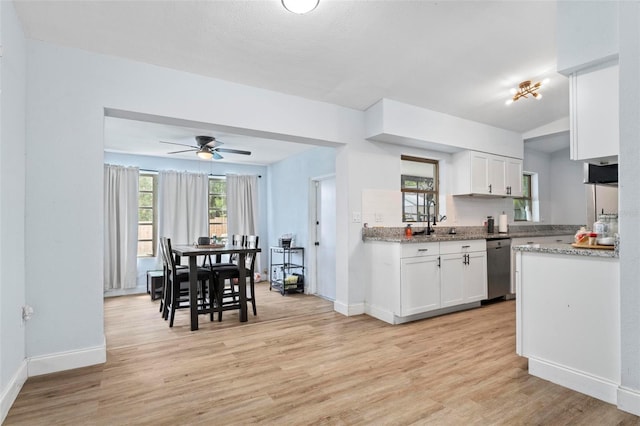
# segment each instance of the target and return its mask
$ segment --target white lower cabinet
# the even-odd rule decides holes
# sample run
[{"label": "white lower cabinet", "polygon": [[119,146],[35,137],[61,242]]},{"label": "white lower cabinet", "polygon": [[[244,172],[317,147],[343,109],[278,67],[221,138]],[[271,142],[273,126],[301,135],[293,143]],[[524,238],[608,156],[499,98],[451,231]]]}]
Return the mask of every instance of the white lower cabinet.
[{"label": "white lower cabinet", "polygon": [[485,251],[468,253],[468,258],[467,263],[464,268],[463,280],[464,284],[464,303],[469,303],[486,299],[488,290],[487,283],[487,261],[486,248]]},{"label": "white lower cabinet", "polygon": [[400,316],[407,316],[425,312],[439,308],[441,298],[439,261],[438,256],[428,256],[405,258],[401,258]]},{"label": "white lower cabinet", "polygon": [[409,245],[403,247],[400,263],[400,309],[399,316],[404,317],[423,313],[438,309],[451,307],[479,301],[485,299],[487,294],[486,251],[486,240],[474,240],[472,241],[455,241],[436,243]]},{"label": "white lower cabinet", "polygon": [[487,298],[487,275],[486,244],[485,240],[445,242],[440,243],[442,308],[479,301]]},{"label": "white lower cabinet", "polygon": [[441,307],[446,307],[458,305],[464,303],[464,275],[463,254],[444,254],[439,257],[441,257],[441,279],[440,283],[441,289]]}]

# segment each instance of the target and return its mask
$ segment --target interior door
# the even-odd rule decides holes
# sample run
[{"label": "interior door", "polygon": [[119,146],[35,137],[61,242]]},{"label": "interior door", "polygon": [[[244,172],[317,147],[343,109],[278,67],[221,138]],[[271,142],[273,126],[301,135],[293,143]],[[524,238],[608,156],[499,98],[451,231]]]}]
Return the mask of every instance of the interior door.
[{"label": "interior door", "polygon": [[335,176],[328,178],[316,181],[316,281],[316,291],[318,295],[330,300],[335,300],[336,286],[336,261],[335,257],[336,243],[336,221],[335,217],[336,201]]}]

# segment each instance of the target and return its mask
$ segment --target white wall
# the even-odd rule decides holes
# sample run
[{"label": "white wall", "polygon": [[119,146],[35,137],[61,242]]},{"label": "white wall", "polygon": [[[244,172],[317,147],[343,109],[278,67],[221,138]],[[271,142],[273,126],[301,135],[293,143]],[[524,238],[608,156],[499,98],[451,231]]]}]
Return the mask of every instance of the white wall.
[{"label": "white wall", "polygon": [[[294,234],[296,245],[303,247],[309,252],[310,244],[309,237],[310,233],[309,224],[309,199],[316,196],[310,193],[310,178],[335,174],[335,148],[329,148],[319,147],[312,150],[301,153],[274,164],[268,166],[269,196],[269,238],[262,247],[277,245],[278,239],[283,234]],[[268,267],[268,263],[263,263],[264,267]]]},{"label": "white wall", "polygon": [[[267,167],[250,165],[236,164],[211,160],[204,161],[200,160],[190,160],[148,156],[130,155],[108,152],[104,152],[104,163],[138,167],[142,170],[148,170],[157,171],[166,170],[187,171],[197,173],[204,173],[216,175],[235,174],[256,175],[263,176],[258,180],[259,184],[258,194],[259,198],[259,233],[260,241],[267,241],[268,235],[268,213],[267,206],[268,188]],[[146,271],[151,270],[161,269],[161,264],[154,258],[138,258],[138,287],[135,291],[146,290]],[[260,256],[260,264],[265,266],[268,254],[265,249]],[[260,244],[263,249],[265,244]]]},{"label": "white wall", "polygon": [[620,245],[621,323],[621,387],[618,394],[618,407],[640,416],[640,332],[640,287],[637,280],[640,275],[640,246],[637,242],[637,237],[640,233],[640,162],[640,130],[637,119],[640,115],[640,79],[640,36],[638,32],[640,25],[640,4],[636,2],[620,2],[619,26],[620,32],[620,143],[619,168],[619,203],[620,207],[619,222],[621,237]]},{"label": "white wall", "polygon": [[573,161],[569,159],[569,148],[555,152],[551,156],[551,160],[549,172],[551,190],[550,195],[551,216],[550,223],[557,224],[586,224],[586,207],[587,203],[583,178],[583,163],[578,161]]},{"label": "white wall", "polygon": [[618,23],[618,1],[558,1],[557,6],[557,71],[566,75],[576,70],[601,61],[605,58],[615,57],[618,53],[619,36]]},{"label": "white wall", "polygon": [[559,192],[565,190],[561,182],[551,186],[550,181],[550,174],[551,158],[550,154],[527,148],[525,143],[523,166],[523,171],[537,173],[537,182],[539,218],[540,223],[555,223],[551,221],[551,192],[554,188]]},{"label": "white wall", "polygon": [[[12,3],[2,1],[0,5],[0,41],[3,51],[0,61],[0,236],[0,326],[0,424],[5,417],[27,375],[26,367],[25,334],[29,324],[23,325],[21,315],[21,308],[25,303],[25,141],[26,87],[26,43]],[[42,218],[47,211],[43,210],[36,215]]]},{"label": "white wall", "polygon": [[[31,357],[30,366],[38,373],[102,362],[105,354],[103,323],[103,209],[102,202],[104,109],[108,108],[246,129],[257,136],[280,137],[288,141],[342,143],[361,139],[363,113],[345,108],[153,66],[29,40],[27,136],[27,212],[48,212],[44,218],[39,214],[26,214],[26,257],[38,260],[38,267],[27,270],[27,299],[38,313],[30,324],[32,332],[27,336],[27,355]],[[63,263],[74,267],[63,275],[50,273]],[[42,141],[47,141],[49,150],[40,149]]]},{"label": "white wall", "polygon": [[427,149],[436,149],[451,152],[464,149],[486,152],[517,158],[523,158],[523,143],[522,136],[515,132],[472,121],[388,99],[382,99],[367,110],[366,115],[366,138],[380,141],[391,142],[406,140],[414,142]]}]

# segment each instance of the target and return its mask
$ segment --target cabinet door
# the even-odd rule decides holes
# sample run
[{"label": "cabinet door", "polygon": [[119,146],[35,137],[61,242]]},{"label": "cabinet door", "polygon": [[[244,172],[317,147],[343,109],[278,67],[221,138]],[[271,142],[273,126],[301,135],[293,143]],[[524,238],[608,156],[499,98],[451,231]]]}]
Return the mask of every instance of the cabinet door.
[{"label": "cabinet door", "polygon": [[506,157],[491,156],[489,162],[489,175],[490,193],[496,195],[507,195],[506,182]]},{"label": "cabinet door", "polygon": [[473,152],[470,154],[471,180],[471,193],[482,194],[489,194],[489,160],[490,156],[487,154]]},{"label": "cabinet door", "polygon": [[464,266],[464,254],[460,253],[441,255],[441,306],[444,307],[459,305],[464,303],[463,270]]},{"label": "cabinet door", "polygon": [[510,158],[508,158],[506,162],[506,179],[507,195],[515,197],[522,197],[522,173],[523,175],[522,166],[522,160]]},{"label": "cabinet door", "polygon": [[487,263],[486,252],[472,252],[468,254],[468,261],[464,269],[463,279],[464,285],[464,303],[469,303],[486,299],[487,297]]},{"label": "cabinet door", "polygon": [[438,265],[439,261],[437,256],[423,256],[425,257],[405,258],[401,259],[400,316],[406,316],[421,313],[440,308],[440,273]]},{"label": "cabinet door", "polygon": [[617,64],[609,67],[572,75],[570,81],[570,120],[571,160],[611,159],[611,157],[617,158],[619,151],[619,68]]}]

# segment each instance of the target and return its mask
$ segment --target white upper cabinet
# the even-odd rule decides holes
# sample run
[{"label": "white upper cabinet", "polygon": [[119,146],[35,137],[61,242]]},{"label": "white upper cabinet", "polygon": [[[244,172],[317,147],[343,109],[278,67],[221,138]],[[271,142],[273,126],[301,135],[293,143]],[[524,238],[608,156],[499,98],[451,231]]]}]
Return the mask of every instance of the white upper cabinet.
[{"label": "white upper cabinet", "polygon": [[571,159],[591,162],[596,164],[603,163],[617,162],[619,151],[619,67],[617,64],[578,72],[570,75],[570,139]]},{"label": "white upper cabinet", "polygon": [[[468,184],[471,192],[480,194],[489,193],[490,178],[489,177],[489,154],[470,152],[469,157],[470,166],[468,171],[466,165],[461,166],[465,168],[464,172],[469,180]],[[466,189],[465,182],[461,182],[464,189]]]},{"label": "white upper cabinet", "polygon": [[518,159],[511,158],[507,158],[506,163],[506,175],[507,195],[514,197],[522,197],[522,185],[523,165],[523,161]]},{"label": "white upper cabinet", "polygon": [[463,151],[453,155],[453,182],[452,195],[466,195],[470,194],[492,196],[521,196],[522,192],[521,184],[522,178],[522,160],[518,159],[473,151]]},{"label": "white upper cabinet", "polygon": [[489,190],[490,194],[499,195],[507,195],[506,172],[506,157],[502,157],[491,155],[489,163]]}]

